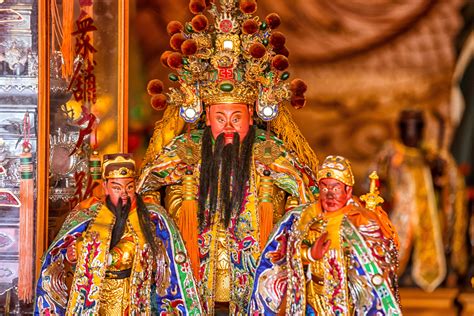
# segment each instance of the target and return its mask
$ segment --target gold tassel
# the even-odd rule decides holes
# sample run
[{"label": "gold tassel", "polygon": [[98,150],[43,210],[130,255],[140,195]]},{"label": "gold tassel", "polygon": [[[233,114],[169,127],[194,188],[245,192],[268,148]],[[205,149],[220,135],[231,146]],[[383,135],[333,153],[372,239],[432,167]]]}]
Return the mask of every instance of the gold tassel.
[{"label": "gold tassel", "polygon": [[21,177],[20,184],[20,202],[21,202],[19,219],[20,221],[19,244],[19,260],[18,283],[18,299],[29,304],[32,300],[33,294],[33,264],[34,260],[33,255],[34,235],[34,191],[33,164],[31,150],[31,146],[24,146],[23,152],[20,156],[20,173]]},{"label": "gold tassel", "polygon": [[183,238],[190,261],[192,270],[196,279],[199,280],[199,272],[200,262],[198,240],[198,219],[197,221],[198,204],[196,200],[196,182],[191,170],[187,170],[183,178],[183,200],[177,220],[177,224]]},{"label": "gold tassel", "polygon": [[301,162],[308,165],[315,174],[318,172],[318,160],[317,156],[305,138],[296,124],[290,112],[286,106],[281,106],[277,117],[272,121],[271,126],[277,137],[282,140],[289,151],[294,151]]},{"label": "gold tassel", "polygon": [[180,117],[179,112],[179,107],[170,106],[164,111],[162,119],[156,122],[153,135],[150,141],[144,158],[141,167],[140,174],[146,166],[153,162],[155,158],[159,155],[163,147],[167,145],[173,138],[181,134],[183,130],[185,125],[185,121]]},{"label": "gold tassel", "polygon": [[259,197],[259,216],[260,238],[260,244],[261,250],[263,250],[268,240],[270,234],[273,227],[273,180],[270,176],[270,171],[268,169],[263,172],[264,176],[260,180],[258,199]]}]

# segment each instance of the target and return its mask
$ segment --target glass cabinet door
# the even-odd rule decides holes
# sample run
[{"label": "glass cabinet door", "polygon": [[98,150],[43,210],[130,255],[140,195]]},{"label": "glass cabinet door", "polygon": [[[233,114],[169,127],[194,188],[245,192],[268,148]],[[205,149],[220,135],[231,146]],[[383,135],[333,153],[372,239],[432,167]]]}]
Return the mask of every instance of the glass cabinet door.
[{"label": "glass cabinet door", "polygon": [[[33,176],[34,162],[37,156],[38,106],[38,55],[37,6],[34,0],[1,0],[0,5],[0,314],[20,313],[18,294],[19,270],[22,270],[21,282],[28,287],[20,287],[24,298],[31,298],[33,289],[35,249],[34,244],[34,218],[36,214],[34,188],[37,183]],[[20,166],[24,147],[28,152],[27,175],[23,180]],[[20,261],[20,254],[25,258]],[[22,304],[27,309],[29,304]]]},{"label": "glass cabinet door", "polygon": [[[0,314],[23,314],[32,311],[33,285],[39,274],[41,257],[59,230],[65,218],[76,203],[92,195],[100,194],[90,170],[102,154],[126,150],[127,144],[128,5],[128,1],[98,0],[0,0],[0,99]],[[33,194],[29,194],[21,185],[20,162],[23,145],[26,141],[30,144],[33,169],[31,173]],[[18,299],[18,275],[22,262],[31,262],[31,288],[27,292],[30,299]],[[20,256],[21,235],[27,231],[22,223],[30,223],[28,232],[32,234],[31,248],[26,256]],[[27,198],[32,200],[30,213],[24,213],[20,205]],[[25,220],[20,214],[32,214],[30,221]]]},{"label": "glass cabinet door", "polygon": [[90,175],[91,159],[96,159],[103,154],[124,151],[127,145],[127,94],[128,40],[127,35],[128,1],[94,0],[53,0],[51,4],[50,13],[50,83],[49,164],[49,189],[48,240],[51,241],[57,233],[66,215],[78,202],[95,194],[93,186],[94,182]]}]

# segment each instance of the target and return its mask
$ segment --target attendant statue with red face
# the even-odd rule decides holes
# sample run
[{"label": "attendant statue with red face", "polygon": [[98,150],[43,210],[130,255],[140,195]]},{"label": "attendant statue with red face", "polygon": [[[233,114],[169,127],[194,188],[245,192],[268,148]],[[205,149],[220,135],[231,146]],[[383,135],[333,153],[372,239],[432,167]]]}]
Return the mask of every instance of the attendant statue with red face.
[{"label": "attendant statue with red face", "polygon": [[319,200],[315,203],[295,208],[283,218],[278,231],[274,233],[263,253],[256,275],[250,312],[264,311],[265,315],[303,314],[312,315],[401,315],[398,298],[396,274],[397,262],[397,236],[386,214],[377,204],[383,201],[378,194],[376,183],[376,174],[372,175],[371,191],[359,199],[352,195],[354,179],[349,161],[341,156],[327,156],[317,174],[317,178],[320,192]]},{"label": "attendant statue with red face", "polygon": [[[287,107],[291,104],[296,108],[304,106],[306,86],[299,78],[288,83],[288,61],[284,35],[274,30],[280,23],[278,15],[273,13],[261,21],[251,15],[256,11],[256,1],[233,1],[225,0],[210,2],[192,0],[189,7],[195,16],[186,26],[176,21],[170,22],[167,29],[171,37],[170,45],[173,50],[162,54],[162,63],[174,71],[168,77],[179,85],[163,94],[163,84],[155,79],[148,86],[148,91],[152,96],[152,105],[157,109],[166,109],[162,120],[158,123],[148,149],[138,186],[142,194],[155,196],[165,208],[177,226],[187,251],[168,253],[173,262],[169,270],[180,271],[169,278],[180,281],[182,292],[169,287],[158,308],[160,312],[170,310],[170,302],[183,301],[182,313],[193,314],[193,307],[186,299],[185,284],[195,284],[201,312],[208,315],[227,309],[231,315],[242,315],[247,313],[257,263],[274,226],[289,208],[315,201],[317,158],[295,124]],[[212,19],[212,28],[208,20],[209,15]]]}]

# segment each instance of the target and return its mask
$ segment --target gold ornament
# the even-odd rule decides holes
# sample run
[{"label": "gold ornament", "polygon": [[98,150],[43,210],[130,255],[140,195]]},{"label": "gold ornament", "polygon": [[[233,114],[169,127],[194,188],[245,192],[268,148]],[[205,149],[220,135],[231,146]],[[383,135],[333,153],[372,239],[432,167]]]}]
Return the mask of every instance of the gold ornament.
[{"label": "gold ornament", "polygon": [[[253,105],[257,96],[257,90],[253,87],[244,83],[232,83],[224,81],[219,85],[211,85],[201,88],[202,99],[205,104],[230,104],[241,103],[249,105]],[[232,85],[232,91],[228,92],[221,91],[221,85]]]},{"label": "gold ornament", "polygon": [[132,170],[126,167],[121,167],[121,168],[111,171],[108,174],[104,175],[104,178],[131,178],[135,177],[135,172]]},{"label": "gold ornament", "polygon": [[269,140],[268,140],[255,145],[255,149],[254,154],[255,154],[255,158],[261,162],[266,165],[269,165],[273,163],[281,154],[281,152],[279,148],[273,141]]},{"label": "gold ornament", "polygon": [[375,170],[369,175],[370,181],[370,186],[369,193],[365,194],[360,197],[360,200],[365,202],[366,204],[366,208],[370,210],[375,210],[378,205],[384,202],[384,199],[379,195],[379,191],[376,183],[379,178]]},{"label": "gold ornament", "polygon": [[187,139],[183,142],[179,142],[176,150],[177,154],[181,159],[182,161],[188,165],[195,165],[199,162],[200,158],[201,147],[200,144],[196,143],[189,139]]},{"label": "gold ornament", "polygon": [[[203,111],[197,109],[190,114],[185,112],[188,108],[202,107],[201,102],[208,106],[213,104],[224,103],[241,103],[256,106],[256,112],[263,120],[268,121],[275,118],[282,103],[290,101],[291,95],[287,81],[289,74],[284,67],[274,64],[274,57],[281,53],[271,43],[272,29],[257,17],[242,12],[239,8],[239,1],[231,0],[219,0],[211,3],[207,11],[214,22],[214,27],[209,27],[200,31],[190,31],[186,28],[182,33],[183,37],[196,43],[196,52],[183,55],[182,63],[178,63],[173,69],[177,73],[172,74],[170,79],[178,83],[180,88],[173,88],[166,94],[168,98],[167,103],[172,106],[181,107],[180,113],[186,122],[195,123]],[[244,23],[252,20],[257,27],[253,34],[246,34]],[[287,59],[280,54],[279,59]],[[190,97],[191,93],[196,99]]]}]

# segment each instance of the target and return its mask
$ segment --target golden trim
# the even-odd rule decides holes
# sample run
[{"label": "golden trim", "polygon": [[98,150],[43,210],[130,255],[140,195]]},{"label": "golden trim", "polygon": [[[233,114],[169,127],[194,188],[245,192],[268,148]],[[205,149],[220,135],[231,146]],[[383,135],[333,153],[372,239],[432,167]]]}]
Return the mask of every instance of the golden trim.
[{"label": "golden trim", "polygon": [[50,0],[39,0],[38,3],[38,118],[37,153],[37,180],[36,178],[37,198],[36,203],[37,209],[35,246],[36,254],[35,262],[36,270],[36,278],[38,279],[40,271],[41,257],[44,252],[47,248],[49,203],[48,196],[49,180],[48,182],[49,166],[48,160],[50,147],[49,148],[50,106],[50,52],[49,48],[51,43],[50,34],[51,29]]},{"label": "golden trim", "polygon": [[132,170],[126,167],[121,167],[121,168],[111,171],[107,174],[104,174],[103,177],[105,179],[113,179],[130,178],[134,178],[135,176],[135,172]]},{"label": "golden trim", "polygon": [[126,158],[122,156],[118,156],[112,159],[105,159],[103,163],[103,170],[104,170],[111,164],[129,163],[134,165],[135,167],[135,162],[134,160],[130,158]]},{"label": "golden trim", "polygon": [[118,117],[117,128],[119,148],[119,152],[128,152],[128,81],[129,71],[128,67],[129,55],[129,0],[124,0],[122,1],[118,1],[118,73],[117,106],[117,111]]}]

